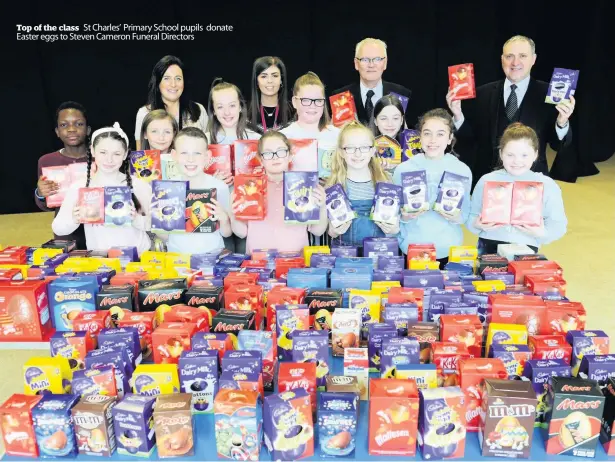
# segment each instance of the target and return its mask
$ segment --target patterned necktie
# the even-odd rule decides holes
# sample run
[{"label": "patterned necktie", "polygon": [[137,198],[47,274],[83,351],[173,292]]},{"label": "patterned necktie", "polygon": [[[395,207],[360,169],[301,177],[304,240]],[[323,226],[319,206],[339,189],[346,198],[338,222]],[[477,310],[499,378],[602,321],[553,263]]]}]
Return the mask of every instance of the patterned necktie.
[{"label": "patterned necktie", "polygon": [[375,94],[373,90],[368,90],[367,94],[366,95],[365,108],[367,117],[367,121],[368,123],[371,119],[374,108],[372,100],[373,95]]},{"label": "patterned necktie", "polygon": [[506,115],[509,121],[512,121],[518,109],[518,105],[516,91],[517,85],[512,84],[510,88],[511,90],[510,94],[506,103],[505,109]]}]

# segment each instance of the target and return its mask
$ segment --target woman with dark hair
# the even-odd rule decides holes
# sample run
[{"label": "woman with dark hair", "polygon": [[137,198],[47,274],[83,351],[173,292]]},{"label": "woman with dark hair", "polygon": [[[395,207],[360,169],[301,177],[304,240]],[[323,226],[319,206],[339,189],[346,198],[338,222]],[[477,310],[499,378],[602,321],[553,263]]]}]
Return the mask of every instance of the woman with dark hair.
[{"label": "woman with dark hair", "polygon": [[374,107],[373,115],[370,121],[369,126],[373,132],[375,137],[385,135],[396,140],[401,143],[400,136],[404,129],[405,115],[403,107],[399,99],[393,95],[385,95],[377,101]]},{"label": "woman with dark hair", "polygon": [[280,58],[272,56],[265,56],[256,59],[253,63],[250,107],[249,108],[249,120],[259,131],[264,132],[272,128],[279,128],[287,124],[292,116],[288,96],[287,75],[285,66]]},{"label": "woman with dark hair", "polygon": [[158,109],[163,109],[173,116],[177,122],[180,130],[184,127],[193,126],[197,127],[205,132],[207,127],[207,114],[204,107],[198,103],[190,100],[184,86],[185,75],[183,62],[175,56],[167,55],[157,62],[153,69],[148,88],[147,104],[139,109],[136,119],[135,134],[137,149],[141,149],[140,137],[143,120],[148,112]]}]

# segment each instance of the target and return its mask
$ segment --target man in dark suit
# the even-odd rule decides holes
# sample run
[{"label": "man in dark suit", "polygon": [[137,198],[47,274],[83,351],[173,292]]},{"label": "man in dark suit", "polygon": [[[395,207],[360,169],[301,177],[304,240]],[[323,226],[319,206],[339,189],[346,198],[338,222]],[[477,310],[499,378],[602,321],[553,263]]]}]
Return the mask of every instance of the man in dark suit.
[{"label": "man in dark suit", "polygon": [[[358,120],[364,124],[368,124],[372,115],[374,106],[379,99],[393,92],[409,98],[411,97],[411,91],[400,85],[382,80],[382,75],[387,66],[387,57],[386,44],[380,39],[366,38],[356,45],[354,62],[355,68],[359,73],[360,77],[359,81],[346,86],[335,91],[334,95],[348,90],[354,97]],[[406,122],[408,117],[406,112]]]},{"label": "man in dark suit", "polygon": [[499,139],[508,125],[514,122],[520,122],[534,129],[539,137],[540,144],[538,158],[531,169],[549,175],[546,154],[547,141],[555,151],[560,151],[570,145],[572,136],[569,119],[574,110],[575,104],[574,97],[555,106],[544,102],[549,84],[532,78],[530,72],[536,60],[535,45],[530,38],[523,36],[514,36],[504,44],[501,60],[506,79],[489,83],[477,88],[476,98],[465,102],[463,113],[461,109],[461,101],[453,100],[454,94],[450,90],[446,98],[449,107],[454,116],[457,140],[456,149],[461,159],[472,169],[474,185],[485,174],[491,172],[498,163],[499,155]]}]

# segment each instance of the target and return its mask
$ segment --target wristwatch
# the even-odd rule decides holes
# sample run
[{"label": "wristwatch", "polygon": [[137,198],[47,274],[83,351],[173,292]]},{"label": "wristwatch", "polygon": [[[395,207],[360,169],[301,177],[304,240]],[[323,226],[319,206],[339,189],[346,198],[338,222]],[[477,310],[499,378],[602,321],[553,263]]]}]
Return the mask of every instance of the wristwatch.
[{"label": "wristwatch", "polygon": [[35,194],[36,198],[42,201],[46,199],[43,196],[39,195],[38,186],[35,190]]},{"label": "wristwatch", "polygon": [[567,127],[569,123],[569,122],[568,120],[564,126],[560,126],[557,122],[556,120],[556,124],[558,128],[562,129]]}]

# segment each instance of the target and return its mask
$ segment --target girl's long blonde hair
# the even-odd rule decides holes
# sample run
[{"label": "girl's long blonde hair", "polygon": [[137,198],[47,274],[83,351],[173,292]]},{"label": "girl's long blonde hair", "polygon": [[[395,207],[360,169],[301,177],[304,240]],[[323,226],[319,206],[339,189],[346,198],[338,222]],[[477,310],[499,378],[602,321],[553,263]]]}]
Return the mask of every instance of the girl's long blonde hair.
[{"label": "girl's long blonde hair", "polygon": [[[363,131],[369,138],[373,147],[375,143],[375,138],[373,132],[367,127],[356,121],[352,121],[343,127],[338,137],[337,148],[332,158],[331,169],[331,175],[327,182],[327,187],[331,186],[335,184],[341,184],[346,190],[347,171],[347,167],[343,149],[345,139],[354,132]],[[391,178],[383,169],[378,155],[375,152],[368,165],[371,175],[372,181],[374,185],[379,182],[390,182]]]}]

